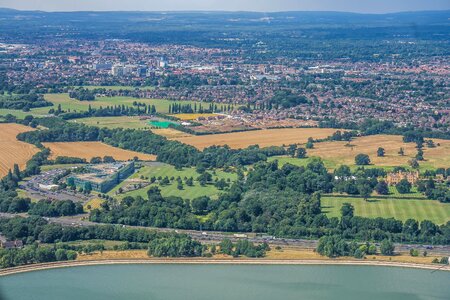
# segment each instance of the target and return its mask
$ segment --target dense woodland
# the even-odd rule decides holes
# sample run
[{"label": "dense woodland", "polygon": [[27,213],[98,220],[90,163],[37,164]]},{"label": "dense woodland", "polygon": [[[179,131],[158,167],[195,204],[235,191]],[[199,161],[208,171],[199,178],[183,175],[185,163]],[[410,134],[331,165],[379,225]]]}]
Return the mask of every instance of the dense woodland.
[{"label": "dense woodland", "polygon": [[[419,222],[411,219],[404,222],[398,220],[378,218],[373,219],[354,216],[352,205],[343,205],[341,218],[329,218],[321,211],[320,192],[339,191],[344,184],[339,180],[335,181],[332,175],[328,173],[321,161],[317,160],[304,167],[297,167],[289,164],[279,167],[277,162],[256,164],[244,179],[242,173],[240,179],[216,200],[204,197],[190,201],[175,197],[162,197],[158,188],[154,187],[150,189],[146,199],[139,197],[126,197],[120,203],[112,202],[103,204],[101,208],[91,211],[90,221],[97,222],[147,226],[179,228],[185,229],[251,232],[267,233],[279,237],[302,238],[319,238],[326,235],[338,235],[346,239],[362,241],[380,241],[386,239],[405,242],[437,243],[446,244],[450,243],[450,223],[439,226],[429,221]],[[372,189],[378,184],[376,171],[360,171],[359,178],[352,184],[363,194]],[[198,215],[208,216],[205,221],[199,222]]]},{"label": "dense woodland", "polygon": [[[55,224],[50,224],[42,218],[36,217],[23,218],[17,217],[9,219],[0,219],[0,232],[10,240],[20,239],[25,242],[25,247],[21,249],[0,249],[0,268],[12,267],[26,264],[70,260],[74,260],[79,253],[88,253],[105,250],[105,246],[101,244],[87,244],[78,246],[66,243],[74,241],[103,240],[122,241],[126,242],[114,249],[148,249],[148,255],[155,257],[189,257],[210,256],[218,252],[235,256],[262,257],[269,248],[267,244],[257,245],[247,241],[241,241],[235,244],[229,240],[225,240],[220,243],[221,249],[217,250],[215,245],[208,246],[203,245],[184,234],[158,232],[149,230],[125,228],[111,225],[76,227],[65,227]],[[44,245],[37,243],[39,242],[54,245]]]}]

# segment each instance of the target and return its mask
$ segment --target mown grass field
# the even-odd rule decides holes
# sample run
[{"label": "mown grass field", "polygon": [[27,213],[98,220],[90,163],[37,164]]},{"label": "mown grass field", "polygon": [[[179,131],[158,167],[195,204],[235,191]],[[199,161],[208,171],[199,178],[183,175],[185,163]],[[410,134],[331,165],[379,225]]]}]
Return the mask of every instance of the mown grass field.
[{"label": "mown grass field", "polygon": [[[146,193],[151,186],[158,186],[161,190],[162,196],[177,196],[186,199],[193,199],[202,196],[207,196],[216,197],[221,192],[212,184],[208,184],[202,187],[196,179],[199,175],[194,168],[185,168],[182,170],[176,170],[172,165],[162,164],[157,166],[144,166],[128,179],[137,179],[142,176],[150,178],[154,176],[157,178],[160,176],[164,178],[166,176],[175,178],[168,186],[162,186],[156,183],[141,189],[117,195],[115,193],[119,188],[128,184],[127,180],[121,183],[108,193],[109,195],[121,198],[128,196],[141,196],[145,198],[147,197]],[[214,181],[216,178],[220,179],[224,178],[226,180],[229,178],[231,182],[237,180],[237,175],[234,173],[228,173],[221,170],[216,170],[216,174],[212,174]],[[194,177],[194,186],[189,186],[184,184],[184,177]],[[183,181],[183,190],[179,190],[177,187],[177,183],[176,179],[179,175]]]},{"label": "mown grass field", "polygon": [[[169,105],[175,103],[176,101],[165,100],[161,99],[140,99],[129,97],[98,97],[93,101],[81,101],[70,98],[67,93],[61,94],[47,94],[43,97],[54,104],[53,108],[56,108],[60,103],[62,110],[81,111],[87,111],[90,104],[92,108],[107,107],[105,106],[124,105],[130,107],[132,107],[135,101],[149,105],[155,105],[157,112],[162,113],[169,113]],[[40,108],[32,109],[31,112],[37,114],[47,114],[51,107]],[[183,101],[183,104],[190,104],[194,105],[195,101]],[[196,103],[200,105],[200,102]]]},{"label": "mown grass field", "polygon": [[139,117],[129,116],[118,116],[116,117],[94,117],[77,119],[71,120],[71,122],[80,123],[90,126],[98,127],[103,128],[103,127],[111,129],[120,128],[128,129],[145,130],[150,130],[151,126],[148,124],[149,120],[140,120]]},{"label": "mown grass field", "polygon": [[443,224],[450,221],[450,204],[432,200],[427,200],[421,193],[414,193],[401,195],[395,192],[385,196],[374,195],[367,201],[360,197],[354,197],[346,195],[324,195],[321,200],[322,206],[322,210],[330,217],[340,217],[340,211],[342,204],[347,202],[352,204],[355,208],[355,215],[365,217],[374,218],[379,217],[388,218],[392,217],[396,219],[404,221],[411,218],[421,221],[424,220],[430,220],[437,224]]}]

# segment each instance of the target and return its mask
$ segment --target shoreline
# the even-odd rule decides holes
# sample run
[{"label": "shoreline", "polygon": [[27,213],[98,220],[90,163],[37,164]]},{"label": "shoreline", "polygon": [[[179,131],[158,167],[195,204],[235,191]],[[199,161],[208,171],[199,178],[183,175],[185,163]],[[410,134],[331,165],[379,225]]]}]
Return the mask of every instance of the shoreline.
[{"label": "shoreline", "polygon": [[192,265],[304,265],[359,266],[370,266],[393,267],[408,268],[438,271],[450,271],[450,265],[439,265],[395,262],[377,261],[337,260],[291,260],[285,259],[281,260],[235,259],[211,259],[173,258],[166,258],[164,259],[123,259],[70,261],[35,264],[21,266],[3,269],[0,269],[0,277],[21,273],[60,268],[89,266],[108,265],[155,264],[169,264]]}]

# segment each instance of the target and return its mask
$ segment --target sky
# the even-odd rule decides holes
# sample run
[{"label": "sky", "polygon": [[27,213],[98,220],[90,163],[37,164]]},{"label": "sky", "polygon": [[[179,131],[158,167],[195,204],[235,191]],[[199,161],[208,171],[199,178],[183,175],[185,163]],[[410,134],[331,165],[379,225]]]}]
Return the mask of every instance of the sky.
[{"label": "sky", "polygon": [[428,10],[450,10],[450,0],[0,0],[0,7],[27,10],[62,11],[111,11],[115,10],[128,11],[168,11],[191,10],[206,10],[243,11],[319,11],[339,11],[369,13],[381,13],[407,11]]}]

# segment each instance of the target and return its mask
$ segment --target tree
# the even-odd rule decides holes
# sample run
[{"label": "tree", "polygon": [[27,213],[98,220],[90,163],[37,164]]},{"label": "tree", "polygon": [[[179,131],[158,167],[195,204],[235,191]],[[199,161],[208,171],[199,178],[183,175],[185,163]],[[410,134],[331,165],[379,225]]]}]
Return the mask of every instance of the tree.
[{"label": "tree", "polygon": [[380,157],[384,157],[385,155],[385,149],[381,147],[380,146],[377,150],[377,156]]},{"label": "tree", "polygon": [[363,197],[365,201],[367,201],[371,194],[373,189],[372,188],[368,183],[362,183],[357,185],[358,191],[359,194]]},{"label": "tree", "polygon": [[179,190],[183,190],[183,186],[182,182],[178,182],[177,185],[177,189]]},{"label": "tree", "polygon": [[298,148],[297,151],[297,158],[301,159],[306,158],[307,154],[307,152],[305,148]]},{"label": "tree", "polygon": [[387,184],[384,180],[380,180],[375,187],[375,190],[378,194],[383,195],[388,195],[389,193],[389,189]]},{"label": "tree", "polygon": [[114,163],[116,160],[111,156],[104,156],[103,161],[105,163]]},{"label": "tree", "polygon": [[307,148],[305,149],[313,149],[314,147],[314,143],[313,143],[314,141],[312,137],[309,137],[305,147]]},{"label": "tree", "polygon": [[409,163],[412,168],[417,169],[419,168],[419,164],[417,160],[418,159],[412,159],[408,161],[410,162]]},{"label": "tree", "polygon": [[21,176],[20,171],[18,164],[14,164],[13,170],[13,174],[15,178],[19,181],[21,180]]},{"label": "tree", "polygon": [[359,154],[355,157],[355,161],[356,165],[369,165],[370,163],[370,159],[368,155],[366,154]]},{"label": "tree", "polygon": [[382,255],[391,256],[394,254],[394,249],[395,249],[394,245],[391,240],[386,239],[381,242],[380,250]]},{"label": "tree", "polygon": [[343,203],[342,207],[341,208],[341,216],[344,217],[353,217],[354,213],[354,206],[349,203]]},{"label": "tree", "polygon": [[294,157],[297,149],[297,145],[296,144],[292,144],[290,145],[289,145],[287,150],[286,150],[288,155],[291,155],[289,156]]},{"label": "tree", "polygon": [[420,149],[422,148],[418,149],[416,156],[415,155],[416,160],[421,161],[425,160],[424,159],[423,155],[424,153],[422,149]]},{"label": "tree", "polygon": [[412,185],[411,184],[407,179],[402,179],[396,186],[397,191],[401,194],[403,194],[410,193]]},{"label": "tree", "polygon": [[102,161],[101,157],[93,157],[90,161],[91,164],[98,164],[102,162]]}]

